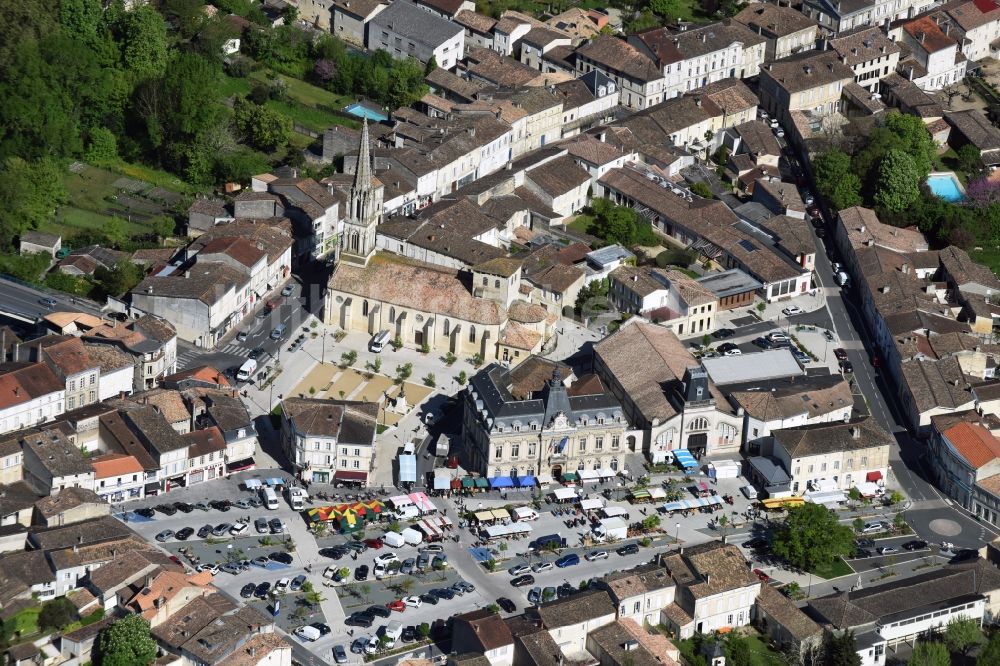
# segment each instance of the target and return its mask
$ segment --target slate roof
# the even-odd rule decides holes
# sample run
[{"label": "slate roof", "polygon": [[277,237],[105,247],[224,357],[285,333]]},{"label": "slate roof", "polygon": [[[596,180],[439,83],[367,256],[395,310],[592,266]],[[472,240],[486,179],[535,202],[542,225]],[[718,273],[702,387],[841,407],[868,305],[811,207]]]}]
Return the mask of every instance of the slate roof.
[{"label": "slate roof", "polygon": [[287,398],[282,402],[284,418],[293,420],[296,431],[307,436],[336,438],[339,443],[359,444],[370,446],[374,440],[378,407],[377,403],[325,399]]},{"label": "slate roof", "polygon": [[608,615],[615,616],[616,608],[607,592],[602,590],[589,591],[588,590],[565,598],[544,603],[537,608],[537,614],[541,619],[545,628],[550,630],[569,626]]},{"label": "slate roof", "polygon": [[423,10],[411,2],[404,0],[397,0],[376,15],[371,21],[371,30],[386,29],[405,38],[434,48],[462,32],[462,27],[455,23]]},{"label": "slate roof", "polygon": [[776,446],[780,445],[792,459],[841,451],[848,451],[881,446],[889,447],[895,443],[893,436],[881,428],[872,417],[867,417],[846,423],[842,422],[824,423],[772,431]]}]

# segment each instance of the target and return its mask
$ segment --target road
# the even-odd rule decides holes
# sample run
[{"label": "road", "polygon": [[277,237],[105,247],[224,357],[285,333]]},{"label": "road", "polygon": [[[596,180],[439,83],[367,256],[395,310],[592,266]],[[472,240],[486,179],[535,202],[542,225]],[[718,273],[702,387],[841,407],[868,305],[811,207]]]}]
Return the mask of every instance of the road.
[{"label": "road", "polygon": [[[84,298],[74,298],[66,294],[59,292],[36,288],[10,279],[3,278],[0,284],[4,294],[0,298],[0,314],[5,314],[37,319],[56,311],[81,312],[101,316],[101,307],[97,304]],[[55,305],[49,306],[42,303],[42,299],[51,298],[56,301]]]}]

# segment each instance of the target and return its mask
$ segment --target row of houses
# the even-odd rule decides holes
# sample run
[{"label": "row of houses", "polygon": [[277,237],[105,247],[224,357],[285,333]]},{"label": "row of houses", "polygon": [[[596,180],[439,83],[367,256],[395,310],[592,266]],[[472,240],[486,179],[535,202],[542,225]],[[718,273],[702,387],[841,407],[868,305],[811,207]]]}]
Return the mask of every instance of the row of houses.
[{"label": "row of houses", "polygon": [[[109,504],[123,502],[222,477],[236,471],[253,468],[257,444],[256,428],[240,398],[217,369],[201,368],[165,376],[160,387],[102,400],[53,414],[49,420],[0,434],[0,479],[4,485],[26,483],[36,494],[55,495],[64,489],[77,487],[92,491]],[[0,524],[24,523],[24,517],[0,516]],[[3,377],[23,375],[23,371],[14,370]]]}]

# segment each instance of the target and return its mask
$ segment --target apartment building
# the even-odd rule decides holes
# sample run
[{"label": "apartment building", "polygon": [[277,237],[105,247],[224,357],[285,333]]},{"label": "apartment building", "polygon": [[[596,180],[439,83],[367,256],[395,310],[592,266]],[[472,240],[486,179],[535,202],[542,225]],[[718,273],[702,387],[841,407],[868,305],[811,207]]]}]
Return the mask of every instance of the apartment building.
[{"label": "apartment building", "polygon": [[659,103],[665,99],[666,80],[660,68],[647,56],[633,45],[612,36],[602,35],[577,49],[576,54],[577,71],[581,76],[595,70],[611,79],[619,87],[621,104],[631,110],[643,109]]},{"label": "apartment building", "polygon": [[400,0],[393,3],[370,19],[366,43],[367,48],[374,50],[384,50],[397,59],[414,58],[424,64],[433,59],[442,69],[452,70],[464,56],[464,31],[462,26],[423,9],[408,0]]},{"label": "apartment building", "polygon": [[841,98],[844,86],[854,81],[854,71],[840,60],[840,56],[835,51],[808,52],[776,61],[767,65],[760,72],[760,101],[763,108],[786,125],[790,125],[792,121],[791,114],[795,111],[809,112],[816,116],[828,116],[841,110]]},{"label": "apartment building", "polygon": [[328,399],[286,398],[282,403],[281,441],[286,454],[295,466],[296,476],[304,481],[324,483],[343,483],[366,486],[375,463],[375,437],[379,405],[375,403]]},{"label": "apartment building", "polygon": [[843,63],[850,67],[854,73],[854,81],[873,94],[879,92],[879,82],[884,78],[896,72],[902,50],[898,44],[887,36],[880,27],[863,27],[842,34],[827,41],[829,48],[838,53]]},{"label": "apartment building", "polygon": [[752,31],[765,38],[766,42],[764,61],[772,61],[816,48],[818,33],[817,23],[797,9],[789,6],[766,3],[756,3],[745,8],[734,16],[733,20],[744,25]]}]

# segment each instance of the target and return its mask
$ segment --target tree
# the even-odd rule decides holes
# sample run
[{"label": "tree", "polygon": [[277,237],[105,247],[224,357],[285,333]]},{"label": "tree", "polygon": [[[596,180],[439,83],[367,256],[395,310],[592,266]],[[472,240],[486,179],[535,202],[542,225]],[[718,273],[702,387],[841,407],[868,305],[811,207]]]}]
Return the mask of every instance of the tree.
[{"label": "tree", "polygon": [[357,360],[358,355],[356,351],[351,350],[341,354],[341,360],[342,364],[346,367],[352,367]]},{"label": "tree", "polygon": [[673,19],[677,19],[683,16],[687,7],[685,3],[680,0],[651,0],[648,5],[650,10],[657,15],[666,18]]},{"label": "tree", "polygon": [[798,599],[801,594],[801,587],[797,581],[791,581],[785,585],[783,589],[784,593],[791,599]]},{"label": "tree", "polygon": [[417,628],[418,632],[422,639],[426,639],[430,634],[431,626],[426,622],[422,622]]},{"label": "tree", "polygon": [[657,528],[661,523],[660,517],[654,514],[646,517],[643,521],[643,528],[647,530],[651,530]]},{"label": "tree", "polygon": [[157,646],[150,634],[150,624],[139,615],[129,615],[112,624],[101,633],[99,640],[99,666],[144,666],[154,662],[157,652]]},{"label": "tree", "polygon": [[412,375],[413,365],[409,362],[396,367],[395,372],[397,378],[397,382],[401,384],[407,380]]},{"label": "tree", "polygon": [[61,630],[71,623],[79,619],[79,616],[75,607],[69,600],[64,597],[60,597],[47,602],[43,605],[38,617],[38,624],[41,629],[52,631]]},{"label": "tree", "polygon": [[861,660],[857,652],[857,647],[853,632],[849,631],[837,635],[827,630],[823,633],[822,648],[822,666],[861,666]]},{"label": "tree", "polygon": [[735,666],[756,666],[759,662],[752,650],[747,639],[734,634],[730,636],[724,645],[724,650],[726,657],[726,663]]},{"label": "tree", "polygon": [[994,632],[991,636],[987,644],[980,652],[976,661],[976,666],[993,666],[1000,663],[1000,632]]},{"label": "tree", "polygon": [[919,185],[920,177],[917,165],[911,155],[899,149],[893,149],[886,153],[879,166],[875,193],[874,198],[875,202],[894,213],[903,213],[920,195]]},{"label": "tree", "polygon": [[118,159],[117,144],[117,140],[114,134],[108,129],[101,127],[90,129],[89,136],[89,144],[85,156],[86,162],[99,166],[103,166],[114,163]]},{"label": "tree", "polygon": [[423,384],[428,387],[433,388],[436,386],[436,378],[434,373],[428,373],[423,379]]},{"label": "tree", "polygon": [[945,643],[951,651],[966,655],[971,648],[983,642],[984,638],[978,622],[970,618],[957,617],[949,621],[946,627],[944,638]]},{"label": "tree", "polygon": [[253,148],[266,152],[272,152],[286,145],[292,128],[290,119],[278,112],[250,101],[244,98],[240,98],[235,101],[233,112],[233,124],[240,136]]},{"label": "tree", "polygon": [[[14,240],[22,231],[37,227],[51,218],[58,206],[68,200],[68,193],[63,183],[59,167],[53,160],[43,159],[33,163],[14,156],[6,160],[0,168],[0,248],[11,248]],[[0,114],[0,125],[2,125],[2,114]]]},{"label": "tree", "polygon": [[971,144],[966,144],[957,150],[957,165],[960,170],[971,176],[980,172],[984,166],[978,149]]},{"label": "tree", "polygon": [[795,567],[806,570],[811,570],[818,566],[832,562],[837,557],[849,554],[854,550],[854,536],[852,528],[840,524],[836,516],[822,505],[811,503],[789,509],[788,516],[782,525],[775,531],[772,549],[774,554],[783,558]]},{"label": "tree", "polygon": [[895,505],[899,504],[903,502],[905,498],[903,494],[898,490],[892,490],[889,495],[889,501],[891,505]]},{"label": "tree", "polygon": [[710,199],[714,198],[714,195],[708,185],[700,181],[692,184],[691,189],[690,187],[692,193],[703,198]]},{"label": "tree", "polygon": [[166,24],[162,16],[149,5],[141,5],[129,11],[122,13],[118,19],[116,30],[121,50],[122,63],[125,69],[132,77],[134,82],[157,77],[164,73],[167,63],[167,35]]},{"label": "tree", "polygon": [[175,229],[175,224],[174,220],[168,217],[157,217],[152,222],[152,227],[157,236],[162,239],[168,238],[174,235]]},{"label": "tree", "polygon": [[918,641],[914,647],[910,658],[908,662],[908,666],[951,666],[951,659],[947,647],[943,644],[938,642],[922,641]]}]

